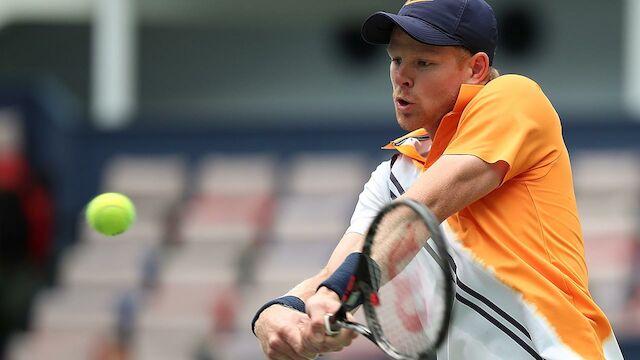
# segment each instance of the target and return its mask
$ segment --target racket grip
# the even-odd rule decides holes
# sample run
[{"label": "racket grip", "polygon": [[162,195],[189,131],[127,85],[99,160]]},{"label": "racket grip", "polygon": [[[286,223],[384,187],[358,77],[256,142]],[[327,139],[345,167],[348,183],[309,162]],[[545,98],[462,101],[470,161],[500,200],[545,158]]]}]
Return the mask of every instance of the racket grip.
[{"label": "racket grip", "polygon": [[336,321],[336,317],[332,314],[327,313],[324,317],[325,330],[325,334],[329,336],[336,336],[339,332],[340,328],[337,324]]}]

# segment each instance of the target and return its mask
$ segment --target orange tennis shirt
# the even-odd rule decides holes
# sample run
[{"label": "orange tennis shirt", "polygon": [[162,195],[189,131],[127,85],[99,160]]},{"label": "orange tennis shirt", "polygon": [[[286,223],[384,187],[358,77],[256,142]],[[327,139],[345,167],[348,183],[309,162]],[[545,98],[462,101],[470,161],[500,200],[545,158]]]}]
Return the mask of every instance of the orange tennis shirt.
[{"label": "orange tennis shirt", "polygon": [[[416,168],[423,172],[442,155],[462,154],[475,156],[488,163],[507,162],[509,169],[500,186],[489,194],[448,218],[446,222],[454,237],[471,258],[509,288],[529,306],[555,333],[552,337],[581,357],[588,359],[614,358],[619,351],[608,320],[590,296],[582,236],[574,192],[569,157],[563,138],[559,117],[552,105],[536,83],[522,76],[504,75],[490,82],[485,86],[463,85],[453,110],[443,118],[428,151],[421,151],[409,139],[423,139],[428,135],[422,128],[395,140],[384,148],[397,149],[404,157],[410,158]],[[533,339],[535,349],[544,357],[545,349]],[[534,337],[537,326],[525,325]]]}]

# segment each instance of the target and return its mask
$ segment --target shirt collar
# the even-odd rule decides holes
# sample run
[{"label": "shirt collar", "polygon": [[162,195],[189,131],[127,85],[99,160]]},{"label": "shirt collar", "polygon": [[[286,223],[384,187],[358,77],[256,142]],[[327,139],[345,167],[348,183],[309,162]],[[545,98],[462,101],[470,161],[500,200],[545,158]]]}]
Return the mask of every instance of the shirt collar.
[{"label": "shirt collar", "polygon": [[[423,128],[420,128],[409,133],[390,142],[381,148],[384,149],[394,149],[407,156],[424,164],[426,161],[426,157],[418,152],[416,148],[412,144],[405,141],[410,138],[416,138],[419,140],[426,140],[430,138],[430,134]],[[445,115],[444,119],[453,115],[457,115],[459,116],[468,104],[485,85],[478,85],[462,84],[457,98],[452,111]],[[440,127],[442,127],[444,121],[441,121]]]},{"label": "shirt collar", "polygon": [[478,92],[484,88],[484,85],[480,85],[462,84],[455,104],[452,112],[457,113],[461,113],[471,100],[476,96]]}]

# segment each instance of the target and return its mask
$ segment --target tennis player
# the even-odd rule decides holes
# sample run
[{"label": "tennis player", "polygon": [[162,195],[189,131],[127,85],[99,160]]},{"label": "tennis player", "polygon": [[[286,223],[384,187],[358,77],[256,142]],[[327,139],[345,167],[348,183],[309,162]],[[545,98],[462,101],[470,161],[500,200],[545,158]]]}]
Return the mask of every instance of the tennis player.
[{"label": "tennis player", "polygon": [[268,359],[309,359],[320,353],[340,350],[351,343],[354,334],[344,329],[337,337],[325,336],[323,315],[336,312],[340,305],[337,293],[346,284],[333,273],[353,259],[353,253],[361,250],[363,236],[376,213],[385,204],[400,196],[414,199],[426,205],[443,221],[451,244],[451,264],[456,274],[456,295],[451,326],[445,343],[438,352],[439,359],[623,359],[609,322],[589,294],[581,228],[577,211],[568,153],[562,137],[560,120],[551,103],[534,81],[519,75],[500,75],[492,68],[497,40],[496,20],[492,8],[483,0],[409,0],[397,14],[375,13],[365,21],[362,32],[365,41],[376,44],[387,44],[396,117],[399,125],[410,133],[385,145],[396,153],[374,171],[360,196],[349,227],[325,267],[315,276],[300,283],[284,297],[267,302],[256,314],[254,331]]}]

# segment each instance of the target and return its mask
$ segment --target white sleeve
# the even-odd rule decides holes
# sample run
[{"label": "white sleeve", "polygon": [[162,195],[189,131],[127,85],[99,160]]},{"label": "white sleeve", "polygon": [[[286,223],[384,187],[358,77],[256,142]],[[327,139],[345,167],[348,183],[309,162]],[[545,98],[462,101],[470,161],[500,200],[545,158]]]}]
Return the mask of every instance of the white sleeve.
[{"label": "white sleeve", "polygon": [[353,233],[365,234],[370,224],[375,216],[384,205],[391,201],[390,191],[388,185],[390,174],[390,161],[385,161],[380,164],[372,174],[359,196],[357,204],[351,219],[350,225],[345,233],[355,232]]}]

